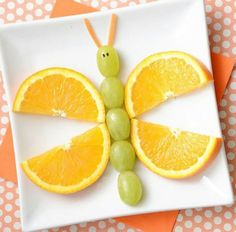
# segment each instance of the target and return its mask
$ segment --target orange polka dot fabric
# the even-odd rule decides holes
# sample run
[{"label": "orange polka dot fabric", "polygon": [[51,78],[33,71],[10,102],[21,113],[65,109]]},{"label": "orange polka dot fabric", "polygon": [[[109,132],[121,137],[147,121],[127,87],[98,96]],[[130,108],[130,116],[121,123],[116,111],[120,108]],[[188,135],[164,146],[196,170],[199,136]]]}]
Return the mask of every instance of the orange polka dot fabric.
[{"label": "orange polka dot fabric", "polygon": [[[236,0],[205,0],[205,6],[211,50],[216,53],[232,56],[236,58]],[[236,204],[223,207],[219,206],[211,208],[202,208],[181,210],[177,218],[176,223],[173,229],[174,232],[204,232],[208,231],[213,232],[236,231]],[[219,107],[219,114],[224,138],[232,185],[236,196],[236,143],[235,139],[236,133],[236,67],[233,72],[229,83]],[[14,22],[35,20],[49,17],[56,0],[0,0],[0,25],[4,23],[14,23]],[[20,216],[20,210],[17,186],[13,183],[0,178],[0,232],[10,232],[21,231]],[[86,223],[49,230],[44,230],[40,232],[54,231],[65,232],[138,232],[139,230],[111,219]],[[76,1],[102,10],[106,10],[119,7],[124,7],[149,2],[152,0],[74,0]],[[8,107],[6,101],[6,97],[1,76],[0,77],[0,144],[5,134],[7,125],[9,121],[8,114]]]}]

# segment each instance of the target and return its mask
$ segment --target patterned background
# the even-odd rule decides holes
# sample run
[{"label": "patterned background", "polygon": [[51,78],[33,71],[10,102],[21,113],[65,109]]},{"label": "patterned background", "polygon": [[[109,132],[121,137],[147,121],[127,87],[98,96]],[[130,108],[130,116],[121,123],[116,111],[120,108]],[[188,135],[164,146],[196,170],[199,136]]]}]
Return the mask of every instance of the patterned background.
[{"label": "patterned background", "polygon": [[[236,0],[205,0],[209,38],[211,49],[213,52],[231,56],[236,58]],[[228,231],[236,231],[236,204],[223,207],[203,208],[181,210],[179,214],[174,228],[174,232],[200,232],[211,231],[215,232]],[[222,130],[224,135],[228,162],[232,185],[236,196],[236,193],[236,120],[236,67],[235,67],[229,83],[219,107],[219,112]],[[54,6],[55,0],[0,0],[0,24],[34,20],[48,18]],[[0,178],[0,231],[5,232],[10,232],[21,231],[18,194],[17,186],[13,183]],[[112,219],[108,219],[103,221],[84,223],[80,224],[58,229],[54,229],[49,231],[77,232],[75,231],[86,232],[133,232],[140,231]],[[106,10],[117,7],[130,6],[151,1],[149,0],[137,0],[133,1],[127,0],[77,0],[77,1],[102,10]],[[7,125],[9,121],[8,116],[8,109],[2,81],[0,76],[0,144],[5,134]],[[45,232],[49,230],[43,230]]]}]

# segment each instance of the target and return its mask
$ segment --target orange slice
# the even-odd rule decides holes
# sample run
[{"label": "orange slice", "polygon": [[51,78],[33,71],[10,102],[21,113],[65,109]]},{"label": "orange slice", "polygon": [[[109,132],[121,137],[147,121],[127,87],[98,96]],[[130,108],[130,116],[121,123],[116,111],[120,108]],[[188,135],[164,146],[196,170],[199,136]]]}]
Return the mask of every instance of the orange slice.
[{"label": "orange slice", "polygon": [[88,79],[80,73],[66,68],[49,68],[36,73],[35,73],[23,82],[18,91],[15,100],[13,108],[15,112],[39,114],[54,116],[58,116],[75,119],[99,122],[105,122],[105,108],[101,96]]},{"label": "orange slice", "polygon": [[149,110],[163,102],[171,98],[190,92],[207,84],[213,80],[212,76],[205,66],[192,56],[182,52],[172,51],[174,52],[165,52],[152,55],[143,60],[140,64],[138,64],[129,77],[126,86],[125,93],[125,102],[126,108],[131,118],[141,114]]},{"label": "orange slice", "polygon": [[40,187],[51,192],[66,194],[77,192],[87,187],[92,184],[101,176],[105,169],[109,160],[110,140],[109,134],[105,124],[100,124],[100,125],[77,137],[72,138],[70,142],[52,149],[40,155],[27,160],[22,163],[22,167],[25,173],[31,180],[34,183]]},{"label": "orange slice", "polygon": [[141,121],[132,118],[131,139],[139,158],[143,163],[147,167],[154,172],[162,176],[170,178],[183,178],[191,176],[195,174],[208,164],[218,152],[221,145],[222,139],[220,138],[198,134],[171,128],[164,126]]}]

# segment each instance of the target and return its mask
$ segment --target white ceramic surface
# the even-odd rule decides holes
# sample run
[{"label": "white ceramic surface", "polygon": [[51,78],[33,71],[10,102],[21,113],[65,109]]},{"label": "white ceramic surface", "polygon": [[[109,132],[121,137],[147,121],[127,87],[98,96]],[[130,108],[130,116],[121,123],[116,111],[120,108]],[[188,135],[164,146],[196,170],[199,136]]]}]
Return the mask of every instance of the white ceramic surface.
[{"label": "white ceramic surface", "polygon": [[[76,194],[65,196],[54,194],[42,190],[30,182],[23,173],[19,165],[24,160],[66,141],[71,137],[89,129],[96,124],[85,123],[69,120],[39,116],[14,114],[10,111],[14,139],[21,207],[22,225],[24,231],[31,231],[46,228],[111,217],[193,207],[200,207],[229,204],[233,202],[233,197],[227,167],[225,152],[223,147],[214,162],[203,172],[192,178],[185,180],[171,180],[160,177],[147,170],[141,163],[137,164],[136,171],[141,178],[144,186],[144,197],[141,203],[135,207],[130,207],[122,203],[117,193],[117,173],[109,166],[100,180],[87,189]],[[106,39],[108,23],[112,12],[118,14],[118,23],[116,37],[114,46],[118,49],[122,60],[122,70],[120,75],[124,84],[130,72],[139,61],[152,53],[170,50],[181,50],[198,57],[207,67],[211,69],[203,2],[199,0],[161,0],[156,2],[140,6],[105,12],[92,13],[85,16],[91,20],[98,35],[105,43]],[[17,89],[25,78],[38,70],[52,66],[63,66],[77,70],[89,77],[96,86],[103,80],[96,67],[96,49],[83,24],[84,15],[57,19],[9,25],[0,28],[0,40],[2,68],[11,109]],[[147,120],[206,134],[221,136],[213,84],[203,89],[170,101],[142,116]]]}]

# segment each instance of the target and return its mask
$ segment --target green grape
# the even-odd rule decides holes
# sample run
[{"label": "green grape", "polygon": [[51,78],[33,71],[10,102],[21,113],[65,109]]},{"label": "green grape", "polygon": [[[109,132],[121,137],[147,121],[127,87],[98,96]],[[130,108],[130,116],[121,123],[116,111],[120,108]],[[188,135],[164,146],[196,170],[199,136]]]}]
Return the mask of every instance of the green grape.
[{"label": "green grape", "polygon": [[125,171],[120,174],[118,180],[118,189],[120,197],[122,200],[124,202],[129,205],[131,205],[133,206],[138,204],[142,197],[142,187],[141,182],[139,178],[134,172],[130,171]]},{"label": "green grape", "polygon": [[109,132],[110,132],[111,137],[115,140],[124,140],[128,138],[130,133],[130,122],[129,117],[126,111],[122,109],[118,108],[114,109],[109,110],[106,116],[106,120]]},{"label": "green grape", "polygon": [[110,154],[110,160],[112,165],[116,170],[120,172],[125,171],[132,170],[135,164],[135,159],[136,159],[134,150],[131,144],[127,141],[117,141],[112,144]]},{"label": "green grape", "polygon": [[100,89],[101,95],[102,95],[105,106],[110,109],[113,108],[118,108],[122,106],[123,105],[124,95],[124,88],[120,79],[113,77],[109,78],[106,78],[102,83]]},{"label": "green grape", "polygon": [[119,57],[117,51],[111,46],[103,46],[99,48],[97,54],[97,65],[101,74],[105,77],[115,77],[118,75],[120,67],[119,61]]}]

